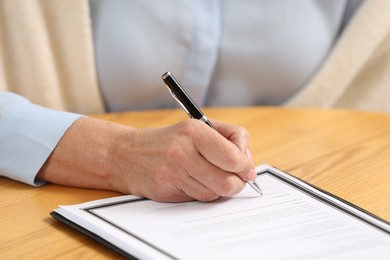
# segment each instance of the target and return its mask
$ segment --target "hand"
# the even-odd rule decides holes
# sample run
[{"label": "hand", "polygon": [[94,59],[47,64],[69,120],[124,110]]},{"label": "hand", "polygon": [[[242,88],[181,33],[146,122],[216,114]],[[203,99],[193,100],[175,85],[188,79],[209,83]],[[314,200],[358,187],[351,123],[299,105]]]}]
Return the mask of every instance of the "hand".
[{"label": "hand", "polygon": [[205,201],[214,200],[221,196],[231,196],[241,191],[245,184],[244,180],[255,179],[256,175],[251,161],[248,146],[248,135],[245,129],[231,125],[213,121],[217,131],[212,129],[202,122],[189,119],[177,124],[168,127],[152,129],[136,129],[112,123],[90,118],[83,118],[76,121],[72,127],[68,130],[40,172],[38,176],[51,182],[74,186],[114,190],[150,198],[159,201],[186,201],[195,199]]}]

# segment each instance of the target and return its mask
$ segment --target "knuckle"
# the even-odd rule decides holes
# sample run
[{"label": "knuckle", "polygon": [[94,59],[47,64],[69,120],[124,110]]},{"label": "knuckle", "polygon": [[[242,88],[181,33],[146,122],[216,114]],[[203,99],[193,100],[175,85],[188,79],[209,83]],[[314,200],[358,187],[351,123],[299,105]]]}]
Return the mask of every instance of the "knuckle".
[{"label": "knuckle", "polygon": [[166,148],[164,152],[164,156],[168,161],[172,161],[176,163],[182,163],[185,159],[187,155],[185,151],[180,146],[176,145],[170,145],[170,146]]},{"label": "knuckle", "polygon": [[237,193],[237,186],[235,182],[232,178],[227,178],[225,179],[219,183],[220,185],[218,186],[219,194],[223,196],[229,196]]},{"label": "knuckle", "polygon": [[239,135],[247,139],[249,139],[249,133],[246,128],[240,126],[238,129],[238,131]]},{"label": "knuckle", "polygon": [[178,125],[178,134],[185,136],[192,136],[195,131],[198,122],[195,120],[191,119],[187,119],[183,121]]},{"label": "knuckle", "polygon": [[166,192],[162,192],[160,191],[159,193],[155,194],[154,195],[151,199],[158,202],[175,202],[175,196],[174,196],[170,193]]},{"label": "knuckle", "polygon": [[154,188],[152,195],[151,193],[150,199],[161,202],[174,202],[176,199],[176,193],[171,188],[169,185],[159,185],[155,190]]},{"label": "knuckle", "polygon": [[213,201],[219,198],[221,196],[217,194],[212,192],[203,192],[198,195],[196,199],[200,201],[202,201],[206,202]]},{"label": "knuckle", "polygon": [[189,142],[196,143],[198,139],[203,138],[204,138],[204,129],[208,127],[208,126],[199,120],[193,119],[187,119],[180,123],[177,134],[183,138],[185,138],[189,140]]},{"label": "knuckle", "polygon": [[243,154],[236,152],[231,152],[227,154],[226,155],[226,162],[227,166],[231,172],[235,172],[236,173],[242,171]]}]

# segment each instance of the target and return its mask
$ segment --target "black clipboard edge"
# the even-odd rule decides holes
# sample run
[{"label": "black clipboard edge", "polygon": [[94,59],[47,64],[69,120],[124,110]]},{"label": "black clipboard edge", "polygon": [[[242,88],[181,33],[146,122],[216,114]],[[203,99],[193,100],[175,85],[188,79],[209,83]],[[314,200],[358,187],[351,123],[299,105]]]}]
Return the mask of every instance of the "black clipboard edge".
[{"label": "black clipboard edge", "polygon": [[292,181],[281,176],[276,172],[271,169],[273,168],[276,170],[282,172],[287,175],[288,175],[294,179],[300,181],[318,191],[336,199],[337,200],[351,207],[356,209],[373,218],[390,226],[390,222],[354,204],[342,198],[331,193],[305,181],[300,178],[296,177],[293,175],[274,166],[271,166],[272,168],[268,168],[261,171],[256,174],[259,175],[264,173],[268,173],[277,178],[297,188],[303,192],[318,199],[327,204],[337,208],[342,211],[371,225],[389,234],[390,232],[375,224],[347,210],[346,209],[328,201],[317,194],[304,189],[298,184]]},{"label": "black clipboard edge", "polygon": [[[288,173],[273,166],[269,166],[270,168],[264,169],[257,173],[257,175],[268,173],[277,178],[295,187],[309,195],[315,197],[325,203],[338,208],[343,211],[350,215],[359,219],[385,232],[390,234],[390,232],[381,228],[374,224],[340,207],[334,204],[329,202],[316,194],[308,191],[299,186],[298,184],[281,176],[276,172],[272,169],[282,172],[290,176],[294,179],[296,179],[317,190],[320,192],[325,194],[338,200],[343,203],[360,211],[380,221],[390,225],[390,222],[389,222],[370,212],[356,205],[337,196],[318,187]],[[57,220],[71,227],[84,234],[107,247],[112,250],[118,253],[128,259],[135,260],[138,259],[118,247],[109,242],[103,238],[73,222],[63,216],[55,211],[51,211],[50,215]]]},{"label": "black clipboard edge", "polygon": [[79,225],[71,221],[55,211],[50,212],[50,214],[53,218],[69,226],[100,243],[112,250],[118,253],[126,258],[127,259],[136,260],[138,259],[124,251],[118,247],[109,242],[103,238],[90,231]]}]

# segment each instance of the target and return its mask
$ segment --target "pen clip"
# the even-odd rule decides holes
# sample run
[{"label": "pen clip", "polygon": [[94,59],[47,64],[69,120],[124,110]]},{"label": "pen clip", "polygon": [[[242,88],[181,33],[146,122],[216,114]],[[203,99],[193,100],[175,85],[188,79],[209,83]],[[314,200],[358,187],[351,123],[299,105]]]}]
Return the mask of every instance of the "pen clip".
[{"label": "pen clip", "polygon": [[193,117],[187,109],[183,104],[177,97],[169,87],[167,84],[166,87],[167,88],[171,95],[180,105],[188,115],[190,118],[194,118]]}]

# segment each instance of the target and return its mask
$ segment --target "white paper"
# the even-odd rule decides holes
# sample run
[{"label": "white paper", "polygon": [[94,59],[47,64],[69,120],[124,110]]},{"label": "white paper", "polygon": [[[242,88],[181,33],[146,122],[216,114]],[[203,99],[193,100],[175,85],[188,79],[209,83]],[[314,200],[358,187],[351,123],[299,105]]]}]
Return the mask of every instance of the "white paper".
[{"label": "white paper", "polygon": [[[130,202],[97,208],[88,211],[78,210],[82,216],[88,216],[89,220],[84,221],[79,217],[78,222],[94,223],[95,227],[88,227],[96,231],[99,229],[110,235],[115,244],[121,244],[123,249],[143,258],[159,258],[163,255],[180,259],[390,259],[390,238],[389,234],[315,198],[307,195],[300,190],[285,183],[270,174],[263,174],[258,177],[264,194],[262,198],[248,186],[239,194],[231,198],[225,198],[209,203],[198,202],[182,203],[161,203],[145,200]],[[71,211],[81,206],[63,208]],[[88,204],[80,208],[89,207],[94,204]]]}]

